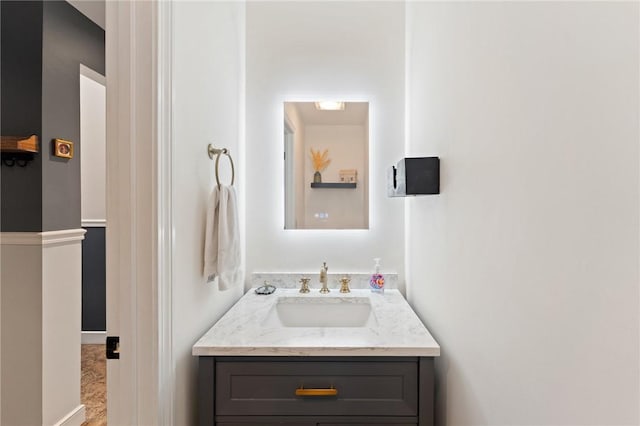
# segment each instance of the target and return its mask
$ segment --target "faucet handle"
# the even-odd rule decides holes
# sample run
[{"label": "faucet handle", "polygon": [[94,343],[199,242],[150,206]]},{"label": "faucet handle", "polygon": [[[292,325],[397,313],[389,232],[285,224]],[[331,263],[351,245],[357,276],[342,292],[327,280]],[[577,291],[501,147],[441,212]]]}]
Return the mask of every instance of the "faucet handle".
[{"label": "faucet handle", "polygon": [[310,278],[304,277],[300,279],[301,287],[299,291],[301,293],[309,293],[310,291],[308,284],[309,284],[310,280]]},{"label": "faucet handle", "polygon": [[341,284],[340,293],[350,293],[349,282],[350,284],[351,279],[347,276],[343,276],[340,280]]}]

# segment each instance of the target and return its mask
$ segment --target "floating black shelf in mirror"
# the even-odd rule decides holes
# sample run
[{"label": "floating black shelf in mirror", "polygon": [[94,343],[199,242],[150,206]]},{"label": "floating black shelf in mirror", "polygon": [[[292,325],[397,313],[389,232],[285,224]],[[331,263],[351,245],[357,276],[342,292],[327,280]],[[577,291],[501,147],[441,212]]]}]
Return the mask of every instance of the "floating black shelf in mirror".
[{"label": "floating black shelf in mirror", "polygon": [[355,189],[357,185],[355,182],[333,182],[319,183],[313,182],[310,184],[312,189],[313,188],[338,188],[351,189]]}]

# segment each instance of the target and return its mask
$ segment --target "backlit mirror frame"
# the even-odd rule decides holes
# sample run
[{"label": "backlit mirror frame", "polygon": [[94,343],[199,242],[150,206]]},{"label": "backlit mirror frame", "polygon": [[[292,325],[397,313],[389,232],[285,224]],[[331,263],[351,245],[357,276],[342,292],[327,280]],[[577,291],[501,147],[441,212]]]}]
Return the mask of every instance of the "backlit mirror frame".
[{"label": "backlit mirror frame", "polygon": [[370,154],[371,148],[370,101],[345,100],[343,109],[322,110],[319,100],[284,100],[282,105],[283,171],[284,230],[368,230],[370,225]]}]

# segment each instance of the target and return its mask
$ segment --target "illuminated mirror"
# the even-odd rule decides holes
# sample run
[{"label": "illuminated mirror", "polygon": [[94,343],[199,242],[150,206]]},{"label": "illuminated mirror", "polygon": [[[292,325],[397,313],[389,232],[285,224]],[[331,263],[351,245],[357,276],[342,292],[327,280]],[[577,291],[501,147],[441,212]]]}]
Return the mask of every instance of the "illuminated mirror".
[{"label": "illuminated mirror", "polygon": [[284,102],[285,229],[369,229],[368,173],[369,143],[369,102],[348,102],[318,101],[314,102]]}]

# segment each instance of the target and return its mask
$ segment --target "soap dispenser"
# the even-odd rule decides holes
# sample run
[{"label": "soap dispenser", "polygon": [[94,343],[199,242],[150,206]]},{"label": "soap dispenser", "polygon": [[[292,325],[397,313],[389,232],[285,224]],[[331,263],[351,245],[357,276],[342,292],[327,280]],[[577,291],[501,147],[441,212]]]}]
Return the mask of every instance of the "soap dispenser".
[{"label": "soap dispenser", "polygon": [[384,277],[380,272],[380,258],[374,258],[375,265],[374,266],[374,270],[371,276],[369,281],[370,287],[372,292],[380,293],[384,293],[384,281],[385,283]]}]

